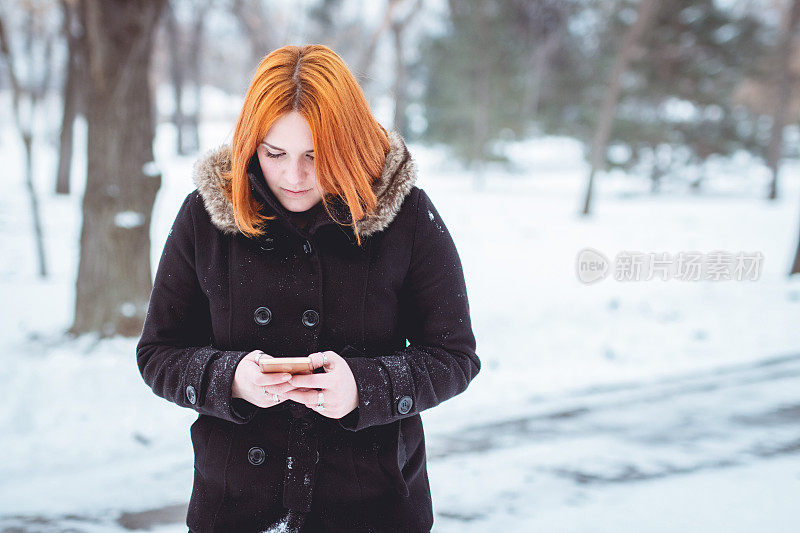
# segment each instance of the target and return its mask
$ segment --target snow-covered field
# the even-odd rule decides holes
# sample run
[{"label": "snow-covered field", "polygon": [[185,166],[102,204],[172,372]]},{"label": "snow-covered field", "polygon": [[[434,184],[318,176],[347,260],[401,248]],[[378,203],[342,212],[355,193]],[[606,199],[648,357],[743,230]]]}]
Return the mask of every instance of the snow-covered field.
[{"label": "snow-covered field", "polygon": [[[787,162],[782,175],[782,200],[763,201],[766,171],[748,160],[713,168],[706,193],[693,196],[677,190],[653,197],[639,181],[622,175],[599,179],[593,217],[578,217],[586,170],[578,147],[566,139],[546,139],[508,147],[522,172],[489,172],[485,190],[474,191],[468,174],[448,163],[441,149],[410,145],[420,167],[420,185],[429,193],[457,242],[465,272],[482,370],[467,392],[425,413],[437,531],[800,531],[800,516],[796,511],[800,480],[800,280],[787,278],[800,224],[800,162]],[[37,279],[29,204],[23,181],[21,146],[9,120],[3,116],[0,143],[5,178],[0,210],[2,312],[0,350],[0,531],[112,531],[145,526],[161,532],[185,531],[182,520],[191,486],[191,449],[188,432],[194,414],[156,397],[142,381],[135,364],[135,338],[63,340],[72,315],[79,235],[82,160],[75,160],[78,178],[71,197],[53,195],[54,151],[39,145],[35,165],[51,277]],[[576,255],[588,246],[612,258],[619,252],[762,252],[760,279],[743,281],[617,281],[612,277],[588,286],[576,278]],[[193,189],[190,176],[193,159],[172,156],[172,130],[164,125],[157,131],[156,162],[165,175],[152,227],[153,269],[181,200]],[[206,150],[230,139],[233,121],[204,124],[201,139]]]}]

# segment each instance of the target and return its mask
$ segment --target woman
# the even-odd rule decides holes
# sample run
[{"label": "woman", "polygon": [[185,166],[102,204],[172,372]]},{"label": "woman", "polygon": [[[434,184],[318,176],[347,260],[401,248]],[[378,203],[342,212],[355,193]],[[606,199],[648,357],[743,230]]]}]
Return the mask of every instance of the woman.
[{"label": "woman", "polygon": [[[450,234],[427,194],[415,185],[417,168],[399,134],[381,128],[372,115],[361,89],[339,56],[323,45],[280,47],[262,60],[251,83],[231,143],[207,154],[195,164],[193,179],[197,187],[183,202],[167,239],[157,272],[136,357],[143,378],[156,394],[200,414],[191,427],[195,473],[187,520],[190,531],[258,531],[275,526],[298,531],[430,531],[433,517],[420,412],[463,391],[480,369],[461,263]],[[311,375],[262,374],[257,358],[310,355],[317,371]]]}]

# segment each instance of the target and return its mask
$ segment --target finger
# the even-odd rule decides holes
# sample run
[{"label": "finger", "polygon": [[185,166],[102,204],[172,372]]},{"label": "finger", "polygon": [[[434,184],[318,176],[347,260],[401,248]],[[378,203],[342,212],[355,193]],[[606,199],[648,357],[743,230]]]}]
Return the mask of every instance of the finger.
[{"label": "finger", "polygon": [[283,402],[287,399],[285,394],[279,394],[271,392],[266,390],[261,390],[262,398],[267,402],[262,406],[267,407],[276,405]]},{"label": "finger", "polygon": [[314,369],[322,367],[328,372],[332,371],[335,366],[335,359],[341,357],[336,352],[330,351],[323,352],[318,352],[310,355],[312,362],[312,366]]},{"label": "finger", "polygon": [[271,394],[265,394],[263,389],[258,389],[253,392],[254,396],[251,398],[247,398],[249,402],[257,406],[262,408],[266,408],[271,407],[280,403],[280,401],[276,403],[273,399]]},{"label": "finger", "polygon": [[259,357],[264,358],[271,358],[273,357],[260,350],[254,350],[246,355],[244,358],[255,363],[259,362],[258,361]]},{"label": "finger", "polygon": [[317,352],[309,355],[312,365],[311,365],[314,370],[323,366],[323,357],[322,352]]},{"label": "finger", "polygon": [[284,383],[276,385],[270,386],[266,386],[265,389],[268,394],[277,394],[281,395],[286,393],[287,391],[294,390],[296,387],[289,383]]},{"label": "finger", "polygon": [[320,388],[324,389],[329,388],[332,382],[332,376],[325,374],[300,374],[292,376],[289,382],[295,387],[302,388]]},{"label": "finger", "polygon": [[316,404],[312,406],[309,406],[309,408],[323,416],[330,418],[336,418],[332,412],[327,408],[323,406],[324,407],[317,407]]},{"label": "finger", "polygon": [[307,406],[308,407],[316,406],[318,398],[318,391],[303,391],[296,389],[284,393],[286,398],[297,402]]},{"label": "finger", "polygon": [[292,375],[287,373],[259,373],[253,377],[253,383],[259,386],[263,386],[276,385],[287,382],[291,379]]}]

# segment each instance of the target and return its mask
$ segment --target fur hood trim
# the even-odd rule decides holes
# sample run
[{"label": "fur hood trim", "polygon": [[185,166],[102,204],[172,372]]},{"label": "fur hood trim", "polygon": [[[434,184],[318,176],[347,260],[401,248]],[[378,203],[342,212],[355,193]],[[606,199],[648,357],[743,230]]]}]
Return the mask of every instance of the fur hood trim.
[{"label": "fur hood trim", "polygon": [[[364,237],[377,233],[387,228],[399,211],[405,196],[410,192],[416,181],[417,175],[417,167],[409,152],[401,135],[394,130],[387,132],[390,146],[381,175],[373,184],[373,191],[378,199],[375,211],[355,223],[360,235]],[[240,233],[235,223],[233,206],[222,190],[222,174],[231,169],[230,146],[226,144],[207,152],[195,162],[192,177],[213,224],[226,235]]]}]

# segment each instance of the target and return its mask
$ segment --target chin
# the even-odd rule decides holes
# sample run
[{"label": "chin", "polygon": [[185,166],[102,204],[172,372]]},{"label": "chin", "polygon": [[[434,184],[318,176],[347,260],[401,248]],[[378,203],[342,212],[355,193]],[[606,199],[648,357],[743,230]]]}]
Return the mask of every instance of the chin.
[{"label": "chin", "polygon": [[317,203],[315,202],[311,202],[305,199],[301,200],[293,199],[289,198],[284,202],[282,202],[285,208],[290,211],[295,212],[301,212],[306,211],[312,207]]}]

